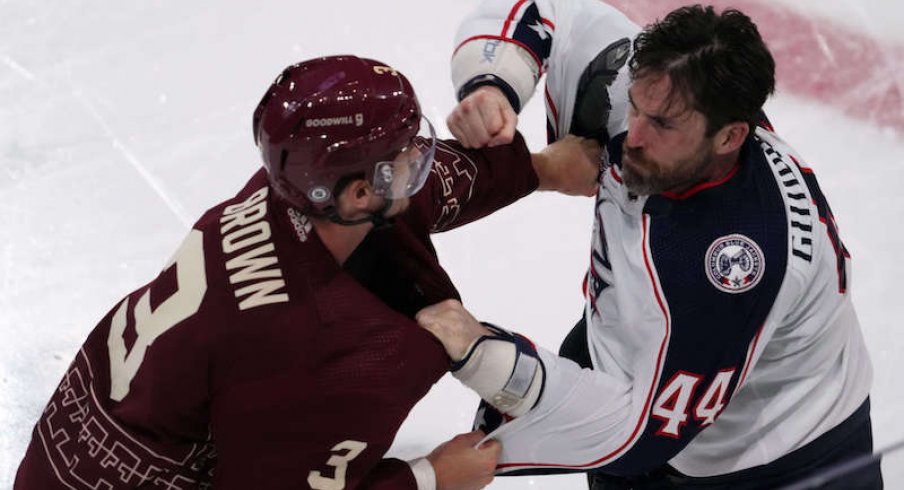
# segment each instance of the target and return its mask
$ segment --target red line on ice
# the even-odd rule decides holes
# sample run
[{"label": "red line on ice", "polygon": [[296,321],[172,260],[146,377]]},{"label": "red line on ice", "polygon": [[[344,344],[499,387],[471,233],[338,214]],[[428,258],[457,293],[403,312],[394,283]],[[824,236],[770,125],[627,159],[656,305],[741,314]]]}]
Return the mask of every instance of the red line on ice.
[{"label": "red line on ice", "polygon": [[[904,64],[904,47],[885,40],[877,39],[826,18],[805,15],[787,7],[767,4],[767,0],[708,0],[719,10],[730,7],[739,8],[755,21],[773,53],[777,64],[778,90],[832,106],[853,117],[904,132],[904,77],[900,69]],[[683,0],[605,0],[624,12],[635,22],[644,25],[687,3]]]}]

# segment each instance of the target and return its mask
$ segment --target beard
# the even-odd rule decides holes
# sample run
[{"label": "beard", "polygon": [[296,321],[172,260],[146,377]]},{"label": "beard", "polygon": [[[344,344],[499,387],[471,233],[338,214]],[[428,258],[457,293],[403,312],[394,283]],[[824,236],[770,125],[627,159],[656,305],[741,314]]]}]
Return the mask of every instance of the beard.
[{"label": "beard", "polygon": [[623,182],[630,192],[639,196],[644,196],[658,194],[665,192],[681,192],[707,180],[706,175],[714,160],[714,155],[710,147],[704,142],[691,156],[671,162],[667,165],[646,157],[642,149],[623,146],[623,155],[621,173]]}]

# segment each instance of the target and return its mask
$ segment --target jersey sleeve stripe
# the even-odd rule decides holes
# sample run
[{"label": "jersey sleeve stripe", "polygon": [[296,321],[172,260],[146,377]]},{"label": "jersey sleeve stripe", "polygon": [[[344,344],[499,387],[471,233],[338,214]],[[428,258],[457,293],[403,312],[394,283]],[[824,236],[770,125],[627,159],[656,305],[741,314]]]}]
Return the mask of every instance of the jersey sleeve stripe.
[{"label": "jersey sleeve stripe", "polygon": [[809,174],[814,174],[814,172],[812,168],[801,164],[793,155],[789,154],[789,158],[795,163],[800,170],[801,172]]},{"label": "jersey sleeve stripe", "polygon": [[671,319],[664,301],[662,292],[651,264],[649,242],[649,215],[643,214],[643,238],[642,242],[644,262],[659,307],[665,321],[665,330],[656,361],[655,372],[642,410],[633,431],[627,440],[614,451],[600,459],[586,466],[601,466],[622,455],[637,439],[648,421],[652,403],[662,372],[666,352],[671,332]]},{"label": "jersey sleeve stripe", "polygon": [[510,470],[520,466],[534,467],[583,469],[599,467],[609,463],[614,459],[625,453],[638,438],[649,417],[650,408],[662,373],[666,350],[671,334],[671,317],[666,306],[660,286],[650,262],[649,243],[650,219],[648,215],[643,214],[643,256],[648,275],[653,286],[653,291],[660,309],[665,320],[665,334],[659,347],[659,353],[656,359],[656,370],[642,410],[631,434],[620,446],[608,454],[596,460],[585,464],[575,465],[536,463],[512,463],[502,464],[497,468]]},{"label": "jersey sleeve stripe", "polygon": [[649,253],[649,215],[643,214],[643,238],[642,243],[644,260],[648,275],[652,283],[657,302],[665,320],[665,332],[656,361],[655,374],[645,400],[643,409],[630,436],[617,448],[608,454],[598,459],[585,464],[573,465],[546,463],[538,463],[516,462],[501,464],[496,468],[505,472],[515,471],[520,467],[539,468],[550,468],[587,469],[603,466],[625,453],[639,437],[648,420],[652,402],[661,376],[666,352],[671,332],[671,319],[666,306],[661,289],[651,265]]},{"label": "jersey sleeve stripe", "polygon": [[508,35],[508,31],[518,12],[521,8],[528,0],[519,0],[514,6],[510,12],[508,17],[503,26],[501,34],[502,38],[506,38]]},{"label": "jersey sleeve stripe", "polygon": [[558,133],[558,128],[559,118],[558,111],[552,99],[551,95],[549,91],[548,85],[546,85],[544,90],[545,98],[549,112],[553,119],[553,123]]},{"label": "jersey sleeve stripe", "polygon": [[734,391],[735,394],[740,389],[744,382],[749,371],[753,357],[765,324],[765,322],[758,330],[748,350],[747,357],[744,367]]},{"label": "jersey sleeve stripe", "polygon": [[637,433],[646,423],[651,407],[653,397],[656,392],[663,369],[665,356],[671,333],[671,318],[667,307],[663,298],[664,294],[651,265],[649,236],[650,216],[647,214],[643,214],[643,253],[645,266],[655,294],[658,305],[663,315],[665,322],[665,331],[656,362],[655,373],[637,426],[634,433],[629,441],[633,441]]}]

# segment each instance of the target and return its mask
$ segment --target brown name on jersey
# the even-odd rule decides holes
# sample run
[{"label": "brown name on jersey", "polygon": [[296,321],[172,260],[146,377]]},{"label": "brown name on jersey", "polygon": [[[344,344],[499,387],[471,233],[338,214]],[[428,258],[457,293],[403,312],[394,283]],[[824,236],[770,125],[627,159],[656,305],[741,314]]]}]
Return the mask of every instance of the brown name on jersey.
[{"label": "brown name on jersey", "polygon": [[267,199],[269,188],[263,187],[255,192],[245,201],[225,208],[221,220],[222,251],[228,259],[225,264],[226,270],[230,271],[229,282],[236,287],[234,294],[240,310],[245,310],[268,304],[289,302],[289,297],[285,289],[286,285],[271,238],[271,228],[267,218]]}]

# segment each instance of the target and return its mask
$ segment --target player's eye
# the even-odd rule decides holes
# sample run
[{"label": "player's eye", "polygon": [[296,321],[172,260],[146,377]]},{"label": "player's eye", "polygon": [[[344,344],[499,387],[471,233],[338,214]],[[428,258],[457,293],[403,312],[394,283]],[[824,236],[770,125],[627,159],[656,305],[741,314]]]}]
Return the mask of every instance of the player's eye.
[{"label": "player's eye", "polygon": [[672,127],[666,120],[660,117],[653,117],[652,120],[653,124],[657,127],[661,129],[671,129]]}]

